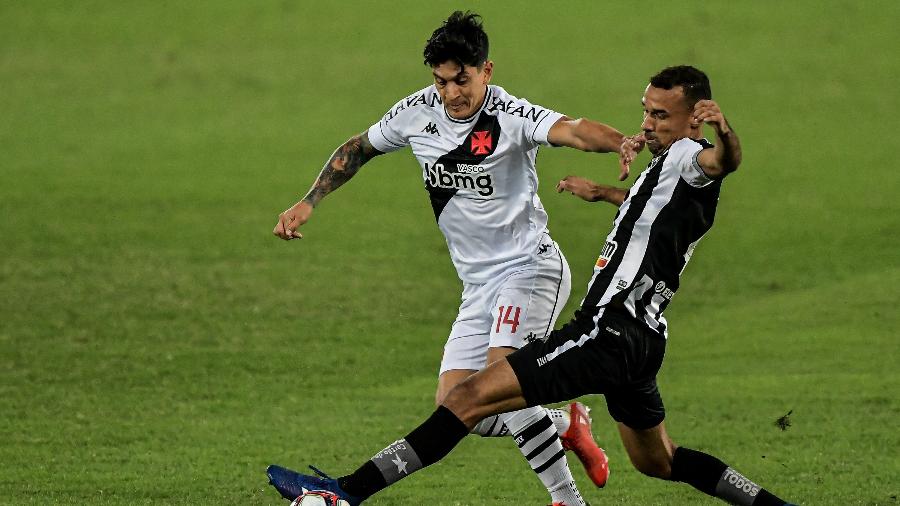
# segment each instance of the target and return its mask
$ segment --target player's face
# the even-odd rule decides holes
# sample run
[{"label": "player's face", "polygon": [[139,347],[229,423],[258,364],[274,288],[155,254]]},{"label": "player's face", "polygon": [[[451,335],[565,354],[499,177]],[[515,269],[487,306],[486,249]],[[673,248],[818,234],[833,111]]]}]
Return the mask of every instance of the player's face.
[{"label": "player's face", "polygon": [[642,99],[644,112],[641,128],[647,141],[646,145],[653,155],[657,155],[663,152],[672,144],[678,140],[691,136],[693,128],[691,116],[692,109],[689,105],[681,86],[676,86],[669,90],[658,88],[648,85]]},{"label": "player's face", "polygon": [[488,61],[481,67],[466,66],[462,67],[452,61],[448,61],[432,68],[435,84],[447,113],[452,117],[458,119],[464,119],[472,116],[482,105],[492,73],[492,62]]}]

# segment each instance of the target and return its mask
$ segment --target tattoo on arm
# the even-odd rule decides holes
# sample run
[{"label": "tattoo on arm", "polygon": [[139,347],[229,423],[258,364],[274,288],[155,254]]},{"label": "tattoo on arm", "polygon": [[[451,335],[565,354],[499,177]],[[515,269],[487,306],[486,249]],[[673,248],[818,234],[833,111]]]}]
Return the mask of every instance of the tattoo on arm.
[{"label": "tattoo on arm", "polygon": [[374,157],[383,153],[373,147],[368,138],[367,133],[365,132],[353,137],[337,149],[325,165],[312,187],[302,200],[315,207],[324,197],[342,185],[353,177],[363,165]]}]

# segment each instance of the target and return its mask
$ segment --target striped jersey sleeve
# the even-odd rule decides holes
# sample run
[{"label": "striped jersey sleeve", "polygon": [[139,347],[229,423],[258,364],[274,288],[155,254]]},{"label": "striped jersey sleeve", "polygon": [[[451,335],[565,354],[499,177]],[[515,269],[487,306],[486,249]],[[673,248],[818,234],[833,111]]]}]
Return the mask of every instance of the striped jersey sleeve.
[{"label": "striped jersey sleeve", "polygon": [[700,153],[704,148],[703,145],[689,138],[685,138],[673,143],[669,151],[668,157],[671,164],[679,170],[683,180],[695,188],[701,188],[710,184],[714,181],[707,176],[698,163],[698,157]]}]

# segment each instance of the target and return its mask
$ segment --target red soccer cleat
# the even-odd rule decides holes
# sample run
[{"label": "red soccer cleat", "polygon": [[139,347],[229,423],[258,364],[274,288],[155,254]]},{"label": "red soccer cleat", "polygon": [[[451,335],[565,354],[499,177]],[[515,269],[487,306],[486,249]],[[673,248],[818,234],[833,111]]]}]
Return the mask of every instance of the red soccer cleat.
[{"label": "red soccer cleat", "polygon": [[607,482],[609,475],[608,459],[605,453],[594,440],[591,430],[591,419],[589,415],[589,408],[579,402],[573,402],[567,407],[570,414],[570,425],[567,431],[560,437],[564,448],[573,452],[581,462],[588,476],[597,487],[603,487]]}]

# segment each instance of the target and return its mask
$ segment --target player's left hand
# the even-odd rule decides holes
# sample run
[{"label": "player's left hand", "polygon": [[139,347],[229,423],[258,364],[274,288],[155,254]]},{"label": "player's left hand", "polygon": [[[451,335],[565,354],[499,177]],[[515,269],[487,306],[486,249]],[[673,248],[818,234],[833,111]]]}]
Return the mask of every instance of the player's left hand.
[{"label": "player's left hand", "polygon": [[592,181],[582,177],[570,175],[559,181],[556,187],[557,192],[560,193],[567,191],[589,202],[595,202],[601,199],[598,191],[598,185]]},{"label": "player's left hand", "polygon": [[637,134],[632,136],[624,138],[619,151],[619,160],[620,170],[619,181],[623,181],[628,177],[630,170],[630,165],[643,148],[646,141],[643,134]]},{"label": "player's left hand", "polygon": [[704,123],[708,124],[714,128],[718,134],[727,134],[730,129],[721,110],[716,102],[712,100],[700,100],[695,104],[692,116],[692,120],[697,123]]}]

